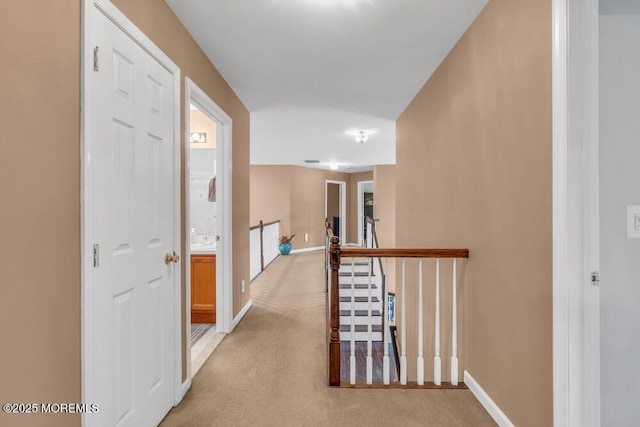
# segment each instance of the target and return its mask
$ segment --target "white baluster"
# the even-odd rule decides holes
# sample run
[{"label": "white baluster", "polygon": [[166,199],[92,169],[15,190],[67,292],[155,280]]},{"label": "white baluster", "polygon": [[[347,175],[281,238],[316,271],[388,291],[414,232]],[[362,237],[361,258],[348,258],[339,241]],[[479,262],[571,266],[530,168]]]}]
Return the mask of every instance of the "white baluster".
[{"label": "white baluster", "polygon": [[356,381],[356,368],[355,345],[355,259],[352,259],[351,266],[351,314],[350,337],[350,383],[355,385]]},{"label": "white baluster", "polygon": [[[389,344],[388,309],[388,284],[386,281],[386,277],[384,277],[383,280],[385,284],[385,289],[383,303],[383,311],[385,314],[382,319],[383,329],[383,343],[384,347],[383,352],[383,383],[386,385],[390,384],[390,361],[388,351]],[[385,271],[388,272],[388,258],[385,258]]]},{"label": "white baluster", "polygon": [[424,385],[424,377],[423,338],[423,292],[422,261],[420,258],[419,262],[418,301],[418,346],[417,369],[417,381],[418,385]]},{"label": "white baluster", "polygon": [[457,290],[456,267],[456,260],[454,257],[453,262],[453,296],[452,319],[452,346],[451,369],[451,381],[452,385],[458,385],[458,369],[457,346]]},{"label": "white baluster", "polygon": [[401,307],[402,311],[401,318],[401,346],[400,369],[400,381],[402,385],[406,385],[407,381],[406,338],[406,322],[405,287],[405,260],[403,257],[402,262],[401,301]]},{"label": "white baluster", "polygon": [[368,269],[368,279],[367,283],[368,291],[368,330],[367,347],[366,370],[366,380],[367,384],[372,384],[372,374],[373,370],[372,365],[372,279],[371,273],[372,269],[372,264],[373,258],[369,258]]},{"label": "white baluster", "polygon": [[435,306],[435,346],[434,369],[434,381],[435,385],[441,385],[441,369],[440,346],[440,259],[436,259],[436,283]]}]

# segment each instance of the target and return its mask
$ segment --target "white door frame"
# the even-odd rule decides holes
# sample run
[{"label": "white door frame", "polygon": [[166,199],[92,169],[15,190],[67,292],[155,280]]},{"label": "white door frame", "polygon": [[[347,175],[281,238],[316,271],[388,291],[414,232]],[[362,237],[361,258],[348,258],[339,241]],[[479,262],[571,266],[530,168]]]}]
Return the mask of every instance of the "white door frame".
[{"label": "white door frame", "polygon": [[340,223],[341,233],[340,240],[341,244],[346,244],[346,229],[346,182],[344,181],[329,180],[325,180],[325,190],[324,217],[327,218],[327,208],[328,184],[336,184],[340,185]]},{"label": "white door frame", "polygon": [[[81,46],[81,138],[80,146],[81,154],[81,287],[81,386],[83,403],[94,403],[92,393],[95,387],[90,374],[100,368],[92,365],[89,355],[94,343],[94,338],[91,333],[93,320],[88,310],[93,299],[92,281],[93,259],[93,231],[90,219],[93,215],[93,191],[91,179],[90,147],[89,142],[91,136],[93,115],[92,106],[92,92],[93,64],[94,17],[96,13],[102,13],[173,75],[174,107],[174,172],[173,189],[175,201],[174,224],[174,244],[179,250],[181,239],[181,187],[180,164],[181,157],[180,120],[180,68],[166,55],[121,12],[109,0],[82,0],[81,23],[82,27]],[[180,262],[175,265],[174,284],[174,301],[173,314],[175,327],[173,331],[175,350],[171,356],[174,360],[174,404],[179,403],[183,396],[181,392],[182,351],[181,340],[181,285]],[[91,415],[82,414],[82,425],[88,424]]]},{"label": "white door frame", "polygon": [[[205,115],[216,123],[216,158],[217,168],[216,183],[217,189],[222,191],[216,191],[217,205],[216,233],[220,238],[216,243],[216,331],[227,333],[233,330],[233,301],[232,224],[232,175],[231,171],[232,153],[232,118],[189,78],[185,76],[185,141],[189,141],[190,125],[190,104],[194,104]],[[190,262],[185,261],[186,279],[186,295],[184,308],[186,315],[186,336],[190,336],[191,321],[190,316],[191,296],[190,279],[191,275]],[[189,148],[187,143],[185,158],[185,218],[190,219],[190,163]],[[190,260],[190,246],[188,238],[185,247],[185,260]],[[190,385],[191,373],[191,363],[187,363],[187,377]],[[185,223],[185,236],[190,236],[189,219]],[[190,355],[190,341],[186,339],[186,352]],[[185,393],[188,388],[185,380]]]},{"label": "white door frame", "polygon": [[363,213],[364,209],[363,200],[364,189],[363,188],[365,184],[374,184],[374,180],[368,180],[364,181],[357,181],[357,197],[358,205],[357,209],[358,221],[357,220],[358,228],[358,234],[357,232],[358,240],[358,245],[362,246],[364,241],[363,230],[364,226]]},{"label": "white door frame", "polygon": [[553,0],[553,228],[553,382],[554,426],[596,426],[600,424],[599,287],[591,285],[590,273],[599,270],[598,129],[599,116],[598,105],[598,0]]}]

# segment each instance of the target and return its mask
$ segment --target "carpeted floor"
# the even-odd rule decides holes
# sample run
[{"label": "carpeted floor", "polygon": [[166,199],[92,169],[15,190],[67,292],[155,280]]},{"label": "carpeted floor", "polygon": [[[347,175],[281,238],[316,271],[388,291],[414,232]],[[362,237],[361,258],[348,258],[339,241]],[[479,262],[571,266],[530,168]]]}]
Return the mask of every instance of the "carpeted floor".
[{"label": "carpeted floor", "polygon": [[320,251],[279,257],[251,285],[253,306],[232,334],[228,335],[193,379],[192,387],[181,403],[170,412],[163,422],[163,426],[472,426],[495,426],[494,422],[468,390],[400,390],[336,389],[327,386],[325,329],[324,254]]}]

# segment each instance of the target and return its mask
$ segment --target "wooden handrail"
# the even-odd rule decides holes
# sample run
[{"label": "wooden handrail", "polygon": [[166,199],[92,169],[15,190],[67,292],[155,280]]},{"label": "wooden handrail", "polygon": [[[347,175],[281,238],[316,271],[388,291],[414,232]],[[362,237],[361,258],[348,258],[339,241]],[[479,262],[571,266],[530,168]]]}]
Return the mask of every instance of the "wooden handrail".
[{"label": "wooden handrail", "polygon": [[342,247],[340,250],[340,257],[376,257],[399,258],[468,258],[469,254],[469,249],[435,249],[413,248],[368,248]]},{"label": "wooden handrail", "polygon": [[280,220],[276,220],[268,223],[263,223],[262,219],[258,225],[251,226],[249,229],[251,231],[257,229],[261,227],[265,227],[281,222]]}]

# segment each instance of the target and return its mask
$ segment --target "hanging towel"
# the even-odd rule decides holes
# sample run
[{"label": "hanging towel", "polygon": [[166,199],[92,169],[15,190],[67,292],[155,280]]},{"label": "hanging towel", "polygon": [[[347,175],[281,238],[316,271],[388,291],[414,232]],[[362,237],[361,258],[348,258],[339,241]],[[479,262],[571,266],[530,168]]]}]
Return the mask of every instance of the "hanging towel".
[{"label": "hanging towel", "polygon": [[209,184],[208,201],[211,202],[216,202],[216,176],[215,176],[210,180]]}]

